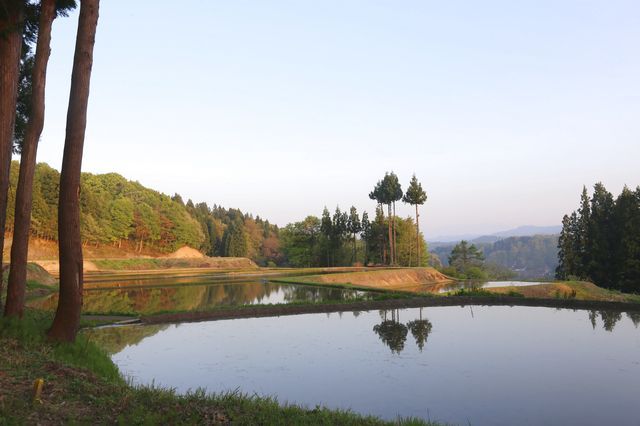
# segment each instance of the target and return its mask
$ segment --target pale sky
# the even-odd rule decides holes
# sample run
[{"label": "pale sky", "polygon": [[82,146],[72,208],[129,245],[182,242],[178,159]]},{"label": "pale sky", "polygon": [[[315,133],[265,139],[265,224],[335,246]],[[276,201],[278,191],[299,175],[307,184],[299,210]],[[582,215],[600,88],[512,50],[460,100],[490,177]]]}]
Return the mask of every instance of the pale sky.
[{"label": "pale sky", "polygon": [[[320,1],[144,1],[102,0],[97,34],[83,170],[92,173],[116,172],[166,194],[180,193],[183,198],[242,209],[283,225],[311,214],[320,215],[323,207],[374,211],[375,205],[367,195],[385,171],[396,171],[405,188],[414,171],[430,197],[422,210],[421,225],[428,240],[443,234],[488,233],[523,225],[554,225],[576,207],[582,186],[601,181],[616,195],[625,183],[634,187],[640,183],[640,2],[611,0],[483,1],[324,0]],[[48,77],[46,120],[38,159],[60,169],[77,15],[55,21]],[[412,207],[399,205],[399,215],[413,215]]]}]

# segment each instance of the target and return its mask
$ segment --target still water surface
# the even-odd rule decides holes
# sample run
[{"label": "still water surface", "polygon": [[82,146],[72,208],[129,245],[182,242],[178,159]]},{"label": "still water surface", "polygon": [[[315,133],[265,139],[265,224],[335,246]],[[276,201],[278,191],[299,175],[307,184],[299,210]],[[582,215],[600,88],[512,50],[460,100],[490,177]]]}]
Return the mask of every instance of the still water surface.
[{"label": "still water surface", "polygon": [[[140,287],[125,285],[121,288],[88,289],[84,291],[83,311],[94,313],[112,313],[149,315],[161,312],[174,311],[193,311],[208,310],[225,306],[310,302],[332,302],[350,300],[364,300],[371,297],[371,293],[354,290],[303,285],[270,283],[263,280],[239,282],[214,283],[203,285],[190,285],[182,284],[163,287]],[[58,293],[37,301],[31,302],[30,305],[37,308],[53,310],[57,307]]]},{"label": "still water surface", "polygon": [[176,388],[180,393],[203,386],[213,392],[239,389],[243,392],[277,396],[281,400],[313,406],[321,404],[394,419],[397,415],[412,416],[458,424],[619,424],[638,425],[640,417],[640,313],[574,311],[563,309],[494,306],[490,307],[442,307],[336,314],[314,314],[283,317],[229,320],[157,326],[120,327],[93,331],[91,337],[108,346],[112,341],[113,361],[136,383],[151,383]]}]

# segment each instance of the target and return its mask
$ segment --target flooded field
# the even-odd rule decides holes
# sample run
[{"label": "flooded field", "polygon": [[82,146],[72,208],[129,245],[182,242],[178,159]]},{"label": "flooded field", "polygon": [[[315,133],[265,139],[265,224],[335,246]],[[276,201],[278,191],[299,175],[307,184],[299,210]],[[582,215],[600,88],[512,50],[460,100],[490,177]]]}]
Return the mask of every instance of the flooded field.
[{"label": "flooded field", "polygon": [[[303,285],[270,283],[264,280],[229,282],[209,282],[185,278],[180,278],[187,281],[181,284],[168,280],[160,280],[161,287],[149,286],[153,281],[148,280],[142,281],[146,286],[133,285],[129,282],[123,282],[121,287],[98,288],[85,290],[84,295],[83,311],[93,313],[112,313],[142,315],[149,315],[162,312],[179,311],[202,311],[227,306],[313,302],[332,302],[352,300],[367,300],[371,293],[361,291],[336,288],[327,288]],[[57,304],[57,294],[53,294],[45,298],[31,302],[31,306],[43,309],[54,310]]]},{"label": "flooded field", "polygon": [[114,362],[134,382],[174,387],[179,393],[202,386],[210,391],[238,391],[277,396],[280,401],[345,408],[390,419],[401,415],[461,424],[637,424],[640,414],[637,398],[640,388],[640,313],[604,312],[529,307],[469,306],[305,315],[149,326],[110,327],[91,331],[91,338],[111,351]]}]

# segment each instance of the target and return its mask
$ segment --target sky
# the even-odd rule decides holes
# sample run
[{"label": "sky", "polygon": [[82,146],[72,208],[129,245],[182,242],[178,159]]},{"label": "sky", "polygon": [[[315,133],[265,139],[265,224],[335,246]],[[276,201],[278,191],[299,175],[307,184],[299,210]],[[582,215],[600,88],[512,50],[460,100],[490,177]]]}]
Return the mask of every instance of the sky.
[{"label": "sky", "polygon": [[[102,0],[97,32],[82,171],[97,173],[115,172],[159,191],[256,214],[282,226],[311,214],[319,216],[323,207],[348,209],[352,205],[372,215],[376,205],[367,195],[387,170],[396,172],[405,189],[414,172],[429,196],[421,211],[421,229],[430,240],[442,235],[496,232],[522,225],[556,225],[577,206],[581,189],[600,181],[615,195],[626,185],[640,185],[640,2],[615,0],[457,1],[404,0],[238,1],[186,0],[179,2]],[[37,159],[60,169],[78,12],[55,21],[48,75],[46,119]],[[413,207],[399,204],[398,215],[413,216]]]}]

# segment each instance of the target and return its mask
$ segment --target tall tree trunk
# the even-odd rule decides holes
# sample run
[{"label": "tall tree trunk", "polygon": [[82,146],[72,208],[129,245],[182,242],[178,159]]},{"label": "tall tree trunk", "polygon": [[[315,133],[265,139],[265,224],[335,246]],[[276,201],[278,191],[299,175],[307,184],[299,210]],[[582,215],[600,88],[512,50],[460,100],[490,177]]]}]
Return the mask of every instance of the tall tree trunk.
[{"label": "tall tree trunk", "polygon": [[356,257],[357,253],[356,252],[356,234],[354,231],[353,236],[353,249],[352,262],[352,266],[356,261],[357,260]]},{"label": "tall tree trunk", "polygon": [[2,295],[2,279],[3,275],[2,262],[4,255],[4,242],[10,170],[18,88],[24,12],[24,1],[18,0],[4,0],[2,4],[0,14],[0,295]]},{"label": "tall tree trunk", "polygon": [[417,259],[417,265],[418,267],[422,266],[421,261],[420,237],[419,228],[419,219],[418,208],[418,204],[415,205],[416,211],[416,229]]},{"label": "tall tree trunk", "polygon": [[392,225],[392,207],[390,202],[388,205],[388,231],[389,247],[390,265],[394,265],[395,263],[393,247]]},{"label": "tall tree trunk", "polygon": [[24,309],[27,258],[31,219],[33,181],[36,162],[37,145],[44,125],[46,73],[50,52],[51,28],[56,14],[55,7],[55,0],[42,0],[40,13],[38,35],[32,79],[31,110],[21,152],[20,170],[16,195],[13,239],[11,249],[11,266],[8,283],[5,316],[13,316],[22,317]]},{"label": "tall tree trunk", "polygon": [[82,304],[83,272],[82,245],[79,222],[79,202],[81,166],[86,124],[92,62],[98,16],[99,0],[81,0],[70,93],[65,144],[60,180],[60,191],[58,215],[59,221],[60,283],[59,301],[53,323],[47,335],[52,339],[58,341],[74,341],[79,325]]},{"label": "tall tree trunk", "polygon": [[397,254],[396,233],[396,219],[395,200],[393,203],[393,226],[392,224],[393,230],[393,254],[395,263],[397,263]]}]

